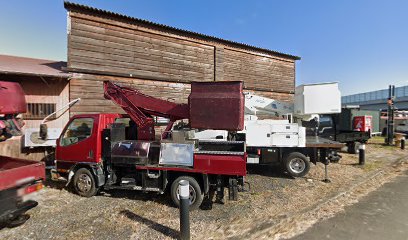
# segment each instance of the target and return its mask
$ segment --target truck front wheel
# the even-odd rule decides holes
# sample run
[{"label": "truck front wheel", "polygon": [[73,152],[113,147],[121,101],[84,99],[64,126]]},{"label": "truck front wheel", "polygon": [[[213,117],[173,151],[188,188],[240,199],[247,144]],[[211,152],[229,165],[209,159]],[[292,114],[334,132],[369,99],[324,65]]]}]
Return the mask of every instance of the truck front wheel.
[{"label": "truck front wheel", "polygon": [[93,175],[88,169],[84,168],[79,168],[75,173],[73,180],[73,187],[75,192],[79,195],[85,197],[91,197],[97,194],[98,188],[96,187],[95,180]]},{"label": "truck front wheel", "polygon": [[179,182],[182,180],[187,180],[189,183],[189,191],[190,197],[189,195],[190,205],[190,210],[194,210],[199,208],[203,200],[204,196],[200,186],[196,180],[192,177],[186,176],[180,176],[182,177],[178,177],[175,181],[174,180],[171,186],[171,197],[175,205],[178,207],[180,206],[179,187]]},{"label": "truck front wheel", "polygon": [[310,168],[310,164],[306,156],[301,153],[297,152],[292,152],[285,157],[284,162],[285,169],[291,177],[302,177],[304,176],[309,172]]}]

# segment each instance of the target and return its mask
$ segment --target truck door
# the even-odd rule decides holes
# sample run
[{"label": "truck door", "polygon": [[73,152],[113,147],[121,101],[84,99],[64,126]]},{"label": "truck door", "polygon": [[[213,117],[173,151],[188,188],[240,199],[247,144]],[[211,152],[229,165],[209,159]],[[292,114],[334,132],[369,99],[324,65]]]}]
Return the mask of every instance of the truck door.
[{"label": "truck door", "polygon": [[[72,119],[67,125],[57,142],[56,156],[58,168],[63,168],[68,169],[72,165],[77,162],[97,162],[98,158],[96,157],[97,143],[97,137],[98,133],[97,128],[98,119],[97,116],[81,116]],[[62,165],[69,165],[65,167]]]}]

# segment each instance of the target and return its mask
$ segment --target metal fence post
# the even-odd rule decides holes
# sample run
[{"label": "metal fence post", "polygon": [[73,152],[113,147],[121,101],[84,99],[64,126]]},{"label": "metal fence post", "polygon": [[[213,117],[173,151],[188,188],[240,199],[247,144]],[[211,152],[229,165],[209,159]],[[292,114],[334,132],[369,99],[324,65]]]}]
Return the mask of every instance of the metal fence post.
[{"label": "metal fence post", "polygon": [[179,183],[179,187],[180,207],[180,239],[185,240],[189,240],[190,238],[190,233],[189,212],[189,207],[190,203],[189,196],[189,182],[186,180],[181,180]]},{"label": "metal fence post", "polygon": [[365,145],[363,142],[359,147],[359,165],[364,165],[365,163]]}]

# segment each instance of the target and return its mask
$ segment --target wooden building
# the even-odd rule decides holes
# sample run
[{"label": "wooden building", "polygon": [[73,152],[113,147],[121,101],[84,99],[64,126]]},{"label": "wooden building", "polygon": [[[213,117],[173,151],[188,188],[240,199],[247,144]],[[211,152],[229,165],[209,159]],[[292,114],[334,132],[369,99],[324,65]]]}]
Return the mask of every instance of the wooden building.
[{"label": "wooden building", "polygon": [[[38,129],[41,122],[46,116],[65,105],[69,102],[69,74],[60,70],[66,66],[66,62],[61,62],[49,60],[37,59],[4,55],[0,55],[0,81],[7,81],[18,82],[24,90],[27,104],[27,111],[23,116],[25,123],[23,130],[30,128],[34,128]],[[14,137],[4,142],[0,142],[0,155],[22,158],[39,160],[44,157],[44,149],[40,148],[35,150],[24,149],[23,137]],[[48,124],[50,128],[62,128],[69,119],[69,111],[59,113],[59,114],[51,118]]]},{"label": "wooden building", "polygon": [[103,98],[102,81],[109,80],[132,86],[149,95],[178,102],[186,102],[190,89],[190,81],[244,81],[245,90],[255,92],[259,95],[286,101],[292,101],[295,84],[295,62],[299,57],[206,35],[163,25],[86,6],[65,2],[65,7],[68,12],[68,55],[67,70],[73,74],[70,83],[70,100],[80,97],[84,99],[70,110],[70,114],[108,112],[122,111],[111,102]]},{"label": "wooden building", "polygon": [[[0,55],[0,81],[16,81],[21,84],[26,94],[28,112],[24,116],[27,128],[38,128],[41,121],[48,114],[77,98],[83,99],[70,109],[59,115],[48,124],[49,128],[62,128],[68,121],[70,115],[81,113],[123,112],[109,100],[104,100],[102,84],[104,80],[109,80],[133,87],[148,95],[177,102],[186,102],[190,91],[190,82],[195,81],[244,81],[245,91],[254,92],[259,95],[285,101],[292,101],[295,85],[295,63],[299,57],[202,34],[184,30],[73,3],[65,2],[64,5],[68,12],[67,26],[68,38],[68,50],[67,63],[46,60]],[[0,154],[9,156],[40,160],[45,156],[42,148],[28,150],[23,148],[23,138],[16,138],[0,143]]]}]

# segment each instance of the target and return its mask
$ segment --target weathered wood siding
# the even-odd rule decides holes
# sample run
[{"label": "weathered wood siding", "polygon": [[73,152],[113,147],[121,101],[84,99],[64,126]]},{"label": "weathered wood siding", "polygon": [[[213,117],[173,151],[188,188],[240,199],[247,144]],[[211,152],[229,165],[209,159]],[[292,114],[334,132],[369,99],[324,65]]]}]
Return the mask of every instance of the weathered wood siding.
[{"label": "weathered wood siding", "polygon": [[[74,73],[70,82],[70,96],[71,100],[80,97],[82,100],[73,106],[70,110],[71,115],[83,113],[87,113],[116,112],[123,113],[122,109],[116,106],[112,101],[104,99],[103,94],[103,81],[114,81],[122,85],[137,89],[143,93],[154,97],[179,103],[187,103],[187,99],[190,92],[190,84],[160,81],[145,80],[132,78],[107,76],[90,74],[82,74]],[[247,90],[246,91],[254,93],[258,95],[270,98],[279,99],[285,101],[293,101],[293,95],[291,94],[272,92]]]},{"label": "weathered wood siding", "polygon": [[[67,79],[53,79],[45,78],[44,81],[37,77],[9,75],[11,76],[1,76],[6,80],[19,82],[25,93],[26,103],[55,103],[58,110],[69,102],[69,85]],[[45,159],[45,149],[40,147],[32,149],[27,148],[23,148],[24,144],[24,136],[17,136],[0,143],[0,155],[23,159],[34,160],[39,161]],[[63,128],[69,119],[69,111],[59,113],[57,118],[47,123],[49,128]],[[33,128],[38,129],[42,120],[24,120],[25,124],[23,131],[28,128]]]},{"label": "weathered wood siding", "polygon": [[190,89],[189,83],[193,81],[244,81],[245,90],[254,92],[259,95],[286,101],[292,101],[295,82],[295,59],[277,54],[259,51],[252,51],[220,42],[187,35],[179,34],[166,28],[152,27],[148,24],[136,23],[130,20],[123,20],[79,10],[71,10],[68,16],[68,69],[75,73],[70,82],[70,100],[80,97],[84,99],[71,109],[71,115],[79,113],[116,112],[122,111],[108,100],[104,100],[102,84],[103,80],[117,81],[123,84],[128,84],[146,94],[164,99],[169,99],[176,102],[186,102]]},{"label": "weathered wood siding", "polygon": [[154,81],[131,78],[107,76],[88,74],[74,74],[70,82],[71,100],[80,97],[82,100],[71,108],[71,114],[86,113],[115,112],[124,112],[120,108],[115,105],[112,101],[104,99],[103,94],[103,81],[109,80],[110,81],[114,81],[119,84],[137,89],[143,93],[151,96],[180,103],[186,103],[188,95],[190,94],[190,84],[160,81]]},{"label": "weathered wood siding", "polygon": [[142,77],[144,78],[186,82],[191,81],[214,81],[214,47],[181,39],[161,35],[141,30],[132,25],[124,26],[119,26],[111,25],[110,21],[104,19],[78,14],[71,13],[71,25],[68,40],[69,47],[68,52],[68,67],[76,69],[85,69],[89,71],[102,71]]},{"label": "weathered wood siding", "polygon": [[293,91],[295,86],[295,63],[292,61],[286,61],[268,56],[261,56],[240,51],[228,49],[225,49],[223,58],[224,64],[223,75],[224,73],[224,80],[231,81],[239,80],[244,81],[246,89],[258,89],[273,92],[286,92]]},{"label": "weathered wood siding", "polygon": [[46,157],[46,153],[44,148],[36,148],[32,149],[26,148],[21,148],[24,144],[24,137],[21,136],[17,136],[10,139],[5,140],[7,141],[0,142],[0,155],[2,156],[6,156],[14,158],[32,160],[40,161],[44,161]]},{"label": "weathered wood siding", "polygon": [[[56,103],[56,109],[59,109],[68,104],[69,100],[69,82],[65,79],[47,80],[47,84],[40,79],[30,80],[21,79],[19,82],[23,89],[25,93],[26,103]],[[69,119],[69,115],[68,111],[59,112],[56,119],[48,122],[47,124],[49,128],[63,128]],[[25,120],[26,125],[23,127],[28,128],[38,128],[42,120]]]}]

